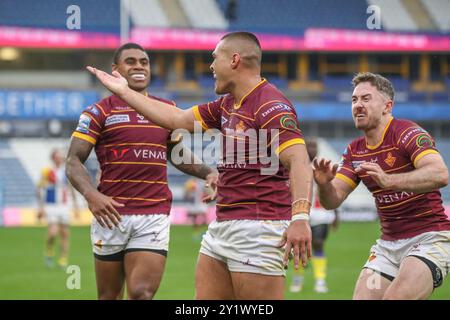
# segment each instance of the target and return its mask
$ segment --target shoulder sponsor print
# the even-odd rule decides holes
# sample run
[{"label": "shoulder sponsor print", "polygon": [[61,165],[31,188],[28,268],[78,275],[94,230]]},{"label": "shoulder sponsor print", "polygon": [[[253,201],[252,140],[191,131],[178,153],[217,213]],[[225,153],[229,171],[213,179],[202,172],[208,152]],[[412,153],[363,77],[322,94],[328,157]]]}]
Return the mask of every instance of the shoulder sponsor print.
[{"label": "shoulder sponsor print", "polygon": [[77,131],[83,133],[88,133],[89,131],[89,130],[91,119],[90,117],[84,114],[81,114],[79,120],[76,130]]},{"label": "shoulder sponsor print", "polygon": [[282,103],[278,103],[278,104],[273,105],[261,114],[263,118],[264,118],[270,114],[275,111],[279,111],[280,110],[292,112],[292,108],[286,104]]},{"label": "shoulder sponsor print", "polygon": [[113,125],[114,124],[121,123],[130,122],[130,120],[129,115],[125,114],[121,114],[117,115],[114,115],[107,117],[105,122],[105,126]]}]

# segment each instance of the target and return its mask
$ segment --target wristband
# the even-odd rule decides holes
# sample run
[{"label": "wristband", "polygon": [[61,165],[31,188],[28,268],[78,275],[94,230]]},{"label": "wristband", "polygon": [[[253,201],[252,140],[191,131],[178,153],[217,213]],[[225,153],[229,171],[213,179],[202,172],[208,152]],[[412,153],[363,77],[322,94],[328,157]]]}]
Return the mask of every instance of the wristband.
[{"label": "wristband", "polygon": [[305,213],[300,213],[293,215],[291,219],[291,222],[299,220],[303,220],[308,221],[310,220],[309,214]]}]

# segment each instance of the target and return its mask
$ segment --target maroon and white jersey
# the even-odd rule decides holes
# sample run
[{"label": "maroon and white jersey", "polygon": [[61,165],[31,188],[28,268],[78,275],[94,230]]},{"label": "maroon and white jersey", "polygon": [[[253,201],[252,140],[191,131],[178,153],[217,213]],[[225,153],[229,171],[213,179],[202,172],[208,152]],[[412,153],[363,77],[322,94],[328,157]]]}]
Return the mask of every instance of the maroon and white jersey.
[{"label": "maroon and white jersey", "polygon": [[[275,157],[279,169],[271,175],[262,174],[261,169],[270,166],[260,161],[258,152],[253,153],[255,146],[247,135],[250,131],[256,133],[259,147],[267,155],[274,153],[278,154],[291,145],[304,144],[303,136],[299,127],[296,113],[294,108],[290,102],[277,88],[263,79],[261,82],[239,101],[235,101],[233,97],[228,94],[213,102],[193,107],[195,117],[202,125],[203,129],[219,129],[222,135],[222,154],[224,158],[218,166],[219,176],[217,204],[217,221],[246,219],[255,220],[280,220],[291,219],[291,197],[288,172]],[[262,139],[263,132],[258,129],[267,129],[266,144]],[[245,146],[245,154],[239,153],[239,142]],[[227,143],[226,139],[231,139],[234,147]],[[278,138],[279,144],[274,143]]]},{"label": "maroon and white jersey", "polygon": [[[86,108],[81,114],[78,125],[72,136],[89,142],[95,145],[95,150],[101,169],[101,177],[98,189],[101,193],[114,198],[118,202],[126,206],[116,208],[121,215],[133,214],[170,214],[172,195],[167,182],[167,144],[170,139],[170,131],[156,125],[139,114],[118,97],[114,95],[108,97],[93,105]],[[151,96],[152,98],[171,104],[175,103]]]},{"label": "maroon and white jersey", "polygon": [[391,190],[380,188],[374,180],[363,171],[356,174],[355,170],[361,163],[368,162],[376,163],[387,173],[403,173],[413,171],[418,161],[424,156],[431,153],[438,153],[433,138],[422,128],[414,122],[392,118],[384,130],[381,142],[374,146],[368,145],[365,138],[361,137],[350,143],[344,152],[336,177],[347,183],[354,189],[362,181],[373,195],[381,222],[382,240],[393,240],[413,237],[424,232],[450,230],[450,224],[442,204],[441,195],[438,189],[425,193],[416,194],[412,192]]}]

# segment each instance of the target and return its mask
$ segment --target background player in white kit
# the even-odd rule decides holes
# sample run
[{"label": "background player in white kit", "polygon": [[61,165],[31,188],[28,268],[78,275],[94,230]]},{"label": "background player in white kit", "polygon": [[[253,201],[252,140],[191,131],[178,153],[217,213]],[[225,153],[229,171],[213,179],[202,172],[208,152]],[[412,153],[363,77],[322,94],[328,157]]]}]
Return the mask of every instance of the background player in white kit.
[{"label": "background player in white kit", "polygon": [[[312,241],[313,255],[311,260],[312,264],[315,282],[314,291],[318,293],[328,293],[328,288],[326,280],[327,274],[327,258],[324,250],[325,242],[327,238],[330,224],[335,231],[337,228],[339,218],[338,214],[338,210],[327,210],[322,207],[317,196],[317,189],[315,185],[314,186],[311,211],[310,212],[310,222],[312,233]],[[302,291],[304,280],[304,269],[301,265],[298,269],[293,268],[293,275],[290,287],[290,292],[298,292]],[[310,138],[305,140],[308,155],[311,161],[318,155],[318,144],[316,139]]]},{"label": "background player in white kit", "polygon": [[42,169],[41,178],[37,186],[38,214],[38,219],[46,218],[48,226],[44,257],[47,267],[54,267],[54,246],[58,233],[60,236],[60,256],[57,262],[58,266],[65,268],[68,264],[69,239],[70,235],[69,227],[70,223],[71,203],[74,211],[75,217],[79,218],[79,212],[74,189],[72,188],[65,175],[64,157],[62,151],[58,149],[54,149],[51,153],[52,164]]}]

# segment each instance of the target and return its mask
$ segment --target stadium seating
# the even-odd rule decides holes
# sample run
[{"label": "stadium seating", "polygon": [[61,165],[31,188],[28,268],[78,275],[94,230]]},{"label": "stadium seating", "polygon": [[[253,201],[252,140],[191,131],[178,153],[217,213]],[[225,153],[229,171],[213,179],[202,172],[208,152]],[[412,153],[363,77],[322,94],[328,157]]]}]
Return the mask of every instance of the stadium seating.
[{"label": "stadium seating", "polygon": [[409,13],[405,8],[401,0],[368,0],[368,3],[380,7],[381,12],[381,21],[384,29],[390,31],[417,31],[418,29],[416,23]]},{"label": "stadium seating", "polygon": [[[230,30],[247,30],[263,32],[272,32],[298,34],[304,32],[304,30],[312,26],[317,27],[347,28],[354,29],[365,29],[367,16],[366,11],[367,5],[364,1],[356,0],[336,0],[334,1],[322,0],[309,1],[305,0],[298,1],[286,0],[247,0],[243,1],[236,1],[236,19],[230,22]],[[217,0],[223,11],[226,12],[229,0]]]},{"label": "stadium seating", "polygon": [[170,27],[170,22],[164,10],[163,9],[159,0],[133,0],[132,5],[130,8],[130,13],[132,21],[135,26],[146,27]]},{"label": "stadium seating", "polygon": [[435,23],[441,32],[448,33],[450,30],[450,21],[449,17],[450,7],[450,2],[447,0],[421,0],[424,7],[428,12]]},{"label": "stadium seating", "polygon": [[35,199],[35,189],[34,184],[21,162],[18,159],[16,154],[11,147],[7,140],[0,140],[0,184],[2,185],[3,193],[3,205],[28,205],[34,203]]},{"label": "stadium seating", "polygon": [[214,0],[180,0],[180,6],[184,11],[192,27],[196,28],[209,29],[225,29],[228,27],[228,23],[224,16],[223,12],[220,9],[217,4]]},{"label": "stadium seating", "polygon": [[42,28],[65,29],[67,30],[66,21],[69,16],[66,12],[69,6],[75,4],[80,7],[81,19],[81,30],[86,31],[106,32],[119,33],[120,29],[119,25],[120,21],[120,0],[98,0],[94,1],[88,0],[79,0],[75,1],[67,0],[60,0],[56,1],[48,0],[42,0],[38,1],[28,0],[17,1],[13,0],[2,0],[0,3],[0,25],[9,26],[34,27]]}]

